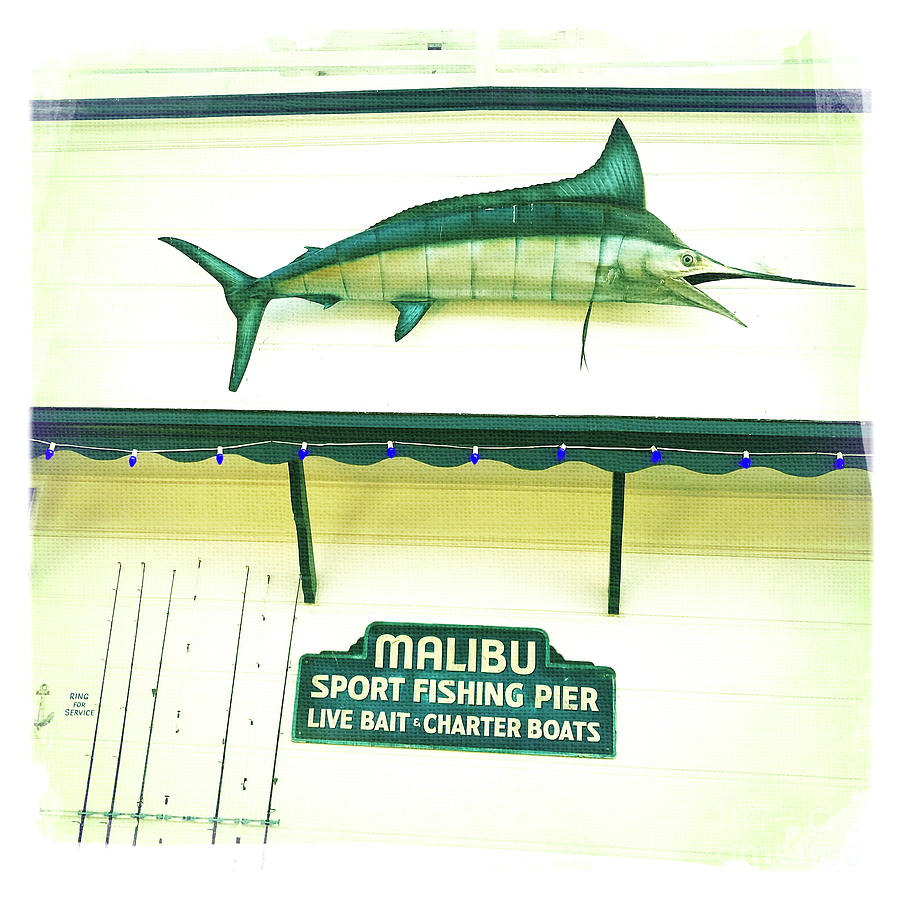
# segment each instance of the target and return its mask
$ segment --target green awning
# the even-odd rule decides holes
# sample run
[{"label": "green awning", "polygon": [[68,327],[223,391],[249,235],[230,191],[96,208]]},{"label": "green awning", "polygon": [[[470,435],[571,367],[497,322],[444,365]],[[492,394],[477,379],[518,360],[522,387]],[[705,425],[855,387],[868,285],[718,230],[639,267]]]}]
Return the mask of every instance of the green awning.
[{"label": "green awning", "polygon": [[100,120],[147,118],[201,118],[217,116],[247,116],[411,113],[443,112],[464,110],[659,111],[670,113],[700,112],[785,113],[867,113],[871,107],[869,91],[859,89],[622,87],[491,85],[487,86],[291,92],[184,96],[42,99],[32,101],[32,117],[35,121]]},{"label": "green awning", "polygon": [[[469,464],[475,446],[480,460],[498,460],[519,469],[539,470],[580,461],[607,471],[627,473],[658,465],[674,465],[705,474],[725,474],[746,467],[745,451],[753,467],[768,467],[793,476],[819,476],[835,470],[839,453],[846,468],[870,469],[870,424],[866,422],[660,418],[655,417],[484,415],[145,409],[65,408],[40,407],[32,410],[32,456],[42,456],[52,442],[58,451],[73,451],[100,461],[129,457],[134,448],[140,453],[154,452],[176,461],[194,462],[214,457],[221,446],[226,456],[236,454],[268,465],[296,459],[304,444],[309,456],[322,456],[351,465],[371,465],[386,458],[387,441],[392,441],[397,457],[411,458],[428,465],[446,467]],[[651,448],[659,450],[656,463]]]}]

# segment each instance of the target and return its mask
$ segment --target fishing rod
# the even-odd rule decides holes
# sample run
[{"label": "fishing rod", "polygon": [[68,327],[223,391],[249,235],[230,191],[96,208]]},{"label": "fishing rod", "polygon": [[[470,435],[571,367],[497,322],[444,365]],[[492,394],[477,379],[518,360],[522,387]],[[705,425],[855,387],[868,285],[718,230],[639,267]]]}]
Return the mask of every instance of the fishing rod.
[{"label": "fishing rod", "polygon": [[89,789],[90,785],[102,705],[103,693],[111,643],[111,639],[122,568],[123,563],[119,562],[109,629],[108,640],[104,662],[93,738],[84,800],[82,805],[77,843],[81,844],[82,840],[87,808]]},{"label": "fishing rod", "polygon": [[114,807],[124,741],[133,672],[140,618],[146,568],[146,564],[142,562],[142,573],[135,626],[132,654],[130,663],[124,710],[112,792],[105,840],[105,844],[109,845],[112,824],[114,816]]},{"label": "fishing rod", "polygon": [[137,805],[137,813],[132,846],[136,846],[144,796],[144,792],[150,752],[151,741],[160,684],[162,664],[173,593],[176,570],[173,569],[160,652],[159,662],[156,685],[153,691],[153,700],[142,779],[139,797]]},{"label": "fishing rod", "polygon": [[224,771],[231,716],[239,649],[240,645],[242,625],[243,621],[250,567],[247,566],[237,638],[231,687],[224,739],[216,806],[214,815],[211,844],[215,844],[223,783]]},{"label": "fishing rod", "polygon": [[291,650],[302,577],[300,576],[295,597],[287,654],[281,702],[279,712],[273,761],[272,775],[271,779],[263,843],[267,843],[267,839],[272,809],[273,792],[276,780],[275,776],[277,761],[287,683],[291,659]]}]

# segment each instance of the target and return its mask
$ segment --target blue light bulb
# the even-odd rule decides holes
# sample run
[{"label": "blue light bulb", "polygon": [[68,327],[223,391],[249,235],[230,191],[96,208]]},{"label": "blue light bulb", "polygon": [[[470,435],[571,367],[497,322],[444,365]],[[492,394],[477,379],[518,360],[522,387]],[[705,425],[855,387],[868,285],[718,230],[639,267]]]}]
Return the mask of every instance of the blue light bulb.
[{"label": "blue light bulb", "polygon": [[298,452],[298,456],[300,460],[304,460],[308,455],[308,450],[303,446]]},{"label": "blue light bulb", "polygon": [[661,460],[661,453],[654,445],[651,449],[651,459],[653,463],[659,463]]},{"label": "blue light bulb", "polygon": [[224,457],[224,454],[220,452],[216,454],[216,460],[218,465],[222,465]]},{"label": "blue light bulb", "polygon": [[749,469],[751,465],[751,460],[748,451],[744,451],[743,457],[740,462],[741,467],[745,469]]},{"label": "blue light bulb", "polygon": [[845,464],[842,453],[838,453],[837,457],[834,462],[834,469],[843,469]]},{"label": "blue light bulb", "polygon": [[478,453],[474,452],[470,455],[470,460],[474,466],[475,465],[476,465],[479,460],[480,457]]},{"label": "blue light bulb", "polygon": [[129,461],[129,465],[132,469],[135,466],[136,462],[136,456],[132,454],[129,458],[128,463]]},{"label": "blue light bulb", "polygon": [[562,444],[557,451],[557,458],[560,462],[564,461],[566,453],[566,445]]},{"label": "blue light bulb", "polygon": [[386,452],[386,456],[391,459],[395,458],[396,452],[392,441],[389,441],[387,445]]},{"label": "blue light bulb", "polygon": [[45,459],[49,461],[53,457],[55,450],[56,444],[52,442],[51,443],[45,452]]}]

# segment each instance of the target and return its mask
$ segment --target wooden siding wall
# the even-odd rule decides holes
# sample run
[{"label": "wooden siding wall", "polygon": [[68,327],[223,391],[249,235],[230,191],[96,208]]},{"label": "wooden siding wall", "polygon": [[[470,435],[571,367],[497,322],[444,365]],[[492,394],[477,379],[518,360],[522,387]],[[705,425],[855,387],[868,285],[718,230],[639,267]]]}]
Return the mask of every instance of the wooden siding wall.
[{"label": "wooden siding wall", "polygon": [[[867,474],[848,471],[799,480],[761,469],[713,478],[666,467],[628,476],[621,616],[605,616],[610,476],[576,464],[540,473],[521,472],[494,462],[441,471],[400,459],[358,469],[317,458],[306,463],[319,581],[318,603],[298,610],[284,712],[270,842],[355,839],[562,850],[718,862],[735,857],[763,867],[809,867],[840,852],[868,780],[870,513]],[[172,569],[177,570],[145,795],[145,812],[210,816],[214,809],[243,587],[250,572],[224,778],[221,816],[264,819],[298,571],[286,471],[237,459],[188,465],[143,455],[135,469],[58,453],[51,462],[35,462],[34,682],[48,684],[54,720],[34,742],[51,780],[43,827],[58,840],[75,841],[94,722],[64,717],[70,691],[98,692],[118,562],[122,575],[88,809],[107,811],[122,720],[142,566],[146,577],[116,809],[133,812],[138,797]],[[299,655],[350,646],[374,619],[541,626],[563,655],[614,667],[618,684],[618,756],[603,761],[291,744],[288,731]],[[141,844],[209,842],[209,823],[145,820],[140,829]],[[216,842],[261,842],[261,826],[220,826]],[[112,843],[131,843],[134,820],[115,819]],[[104,840],[106,819],[88,818],[85,840]]]},{"label": "wooden siding wall", "polygon": [[[287,646],[297,588],[296,551],[285,470],[240,460],[185,465],[142,454],[136,469],[62,453],[34,463],[33,682],[53,720],[34,734],[35,758],[47,767],[42,828],[60,842],[76,841],[94,721],[65,715],[71,693],[88,692],[96,709],[118,567],[122,566],[88,809],[108,811],[122,729],[141,575],[145,580],[115,809],[137,808],[172,571],[176,572],[144,798],[144,811],[177,818],[142,821],[138,844],[209,843],[211,825],[180,818],[214,814],[242,594],[249,571],[220,815],[259,821],[266,813],[286,655],[290,660],[269,842],[359,840],[567,851],[712,862],[737,859],[765,868],[808,868],[842,853],[869,781],[870,507],[867,473],[851,470],[798,480],[759,468],[711,478],[663,467],[627,477],[621,615],[605,617],[610,475],[574,464],[532,474],[490,462],[441,471],[399,459],[360,469],[311,458],[306,464],[319,582],[318,603],[298,610],[292,647]],[[618,112],[472,112],[34,123],[34,404],[49,406],[312,409],[851,419],[870,418],[857,389],[866,308],[862,169],[865,117],[845,114],[621,113],[643,162],[649,208],[690,244],[729,264],[857,285],[849,290],[727,282],[709,292],[748,322],[747,330],[698,309],[595,307],[588,344],[589,372],[577,370],[583,308],[539,304],[465,304],[433,311],[403,344],[393,345],[393,308],[281,301],[269,307],[245,382],[236,395],[226,391],[234,325],[215,282],[156,238],[172,234],[198,243],[242,269],[259,275],[407,206],[440,197],[574,175],[596,160]],[[139,50],[79,55],[37,71],[34,96],[48,99],[509,84],[785,88],[858,87],[855,63],[804,32],[692,38],[690,54],[670,40],[641,48],[599,33],[506,31],[487,36],[466,32],[341,32],[311,46],[288,38],[212,54]],[[614,667],[618,681],[618,758],[599,760],[291,744],[288,732],[296,665],[301,653],[348,648],[372,620],[541,626],[562,655]],[[220,825],[218,843],[262,841],[259,824]],[[111,842],[131,843],[134,819],[114,820]],[[107,820],[89,817],[84,839],[102,843]]]},{"label": "wooden siding wall", "polygon": [[599,157],[616,113],[472,112],[35,123],[34,404],[43,405],[645,415],[708,417],[860,419],[868,416],[859,399],[860,350],[866,319],[861,116],[848,114],[622,113],[643,162],[649,208],[691,246],[735,266],[857,285],[847,290],[752,281],[706,286],[711,295],[738,314],[748,328],[703,310],[635,304],[595,304],[588,340],[588,370],[578,369],[584,304],[467,301],[440,305],[399,345],[392,339],[397,312],[389,304],[345,302],[327,310],[301,299],[276,300],[268,307],[244,383],[235,395],[227,391],[235,322],[215,281],[156,237],[181,236],[253,274],[263,275],[293,260],[307,245],[323,246],[356,232],[400,209],[439,197],[559,179],[585,169]]}]

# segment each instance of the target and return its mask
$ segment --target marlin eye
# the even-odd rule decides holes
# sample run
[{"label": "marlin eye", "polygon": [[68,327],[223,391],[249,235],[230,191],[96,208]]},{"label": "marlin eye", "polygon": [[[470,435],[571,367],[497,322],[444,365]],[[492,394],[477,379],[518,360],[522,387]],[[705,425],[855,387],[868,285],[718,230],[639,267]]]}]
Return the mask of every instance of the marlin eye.
[{"label": "marlin eye", "polygon": [[688,267],[692,266],[695,262],[695,257],[690,253],[685,253],[681,254],[680,260],[683,266]]}]

